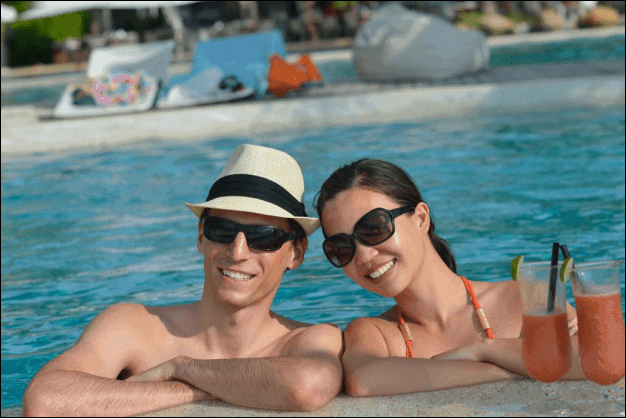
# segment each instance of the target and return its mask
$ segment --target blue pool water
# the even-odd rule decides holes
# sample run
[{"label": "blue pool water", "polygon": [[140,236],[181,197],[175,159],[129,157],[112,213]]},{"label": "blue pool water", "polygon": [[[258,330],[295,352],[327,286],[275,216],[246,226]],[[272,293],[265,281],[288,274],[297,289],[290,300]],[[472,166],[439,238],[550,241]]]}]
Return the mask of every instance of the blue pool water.
[{"label": "blue pool water", "polygon": [[[326,177],[340,165],[367,156],[390,160],[405,168],[417,182],[437,224],[437,232],[449,242],[457,258],[459,273],[476,280],[494,281],[508,279],[510,260],[523,253],[531,260],[548,260],[552,241],[566,243],[577,260],[624,259],[625,245],[625,127],[624,107],[605,109],[569,109],[533,113],[444,119],[415,123],[397,123],[316,129],[248,137],[222,138],[187,144],[148,141],[131,147],[116,147],[108,151],[82,152],[58,156],[42,153],[2,160],[1,213],[1,294],[2,408],[19,406],[27,382],[42,365],[74,343],[87,323],[106,306],[122,301],[153,305],[180,304],[200,299],[203,280],[201,258],[195,249],[196,219],[182,204],[202,200],[234,148],[245,141],[272,146],[287,152],[299,162],[305,175],[307,212],[313,214],[312,199]],[[343,327],[354,317],[379,314],[393,303],[359,288],[325,260],[321,248],[322,234],[318,231],[311,237],[304,265],[286,275],[272,309],[288,317],[307,322],[331,322]],[[622,302],[624,298],[624,266],[620,271]]]}]

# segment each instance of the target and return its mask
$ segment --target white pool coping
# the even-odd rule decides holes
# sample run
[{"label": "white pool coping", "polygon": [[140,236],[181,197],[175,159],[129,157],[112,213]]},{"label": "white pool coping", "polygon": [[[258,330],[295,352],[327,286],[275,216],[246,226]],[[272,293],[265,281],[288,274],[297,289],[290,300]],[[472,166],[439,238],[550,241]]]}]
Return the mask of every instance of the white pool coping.
[{"label": "white pool coping", "polygon": [[286,412],[239,407],[220,401],[197,402],[148,413],[140,416],[153,417],[371,417],[440,417],[444,416],[463,417],[525,417],[590,416],[595,417],[624,416],[624,378],[617,383],[607,386],[601,386],[589,381],[563,381],[548,384],[533,380],[506,381],[459,388],[394,396],[356,398],[341,394],[319,410],[308,412]]},{"label": "white pool coping", "polygon": [[519,112],[560,107],[613,106],[625,103],[625,82],[622,74],[615,76],[602,76],[490,84],[478,84],[463,86],[409,87],[366,93],[358,93],[333,96],[244,102],[176,110],[153,110],[143,113],[84,119],[40,121],[33,106],[2,107],[1,152],[3,156],[41,152],[55,152],[72,149],[99,149],[148,140],[173,141],[193,141],[228,135],[253,137],[260,133],[318,127],[422,120],[482,112]]}]

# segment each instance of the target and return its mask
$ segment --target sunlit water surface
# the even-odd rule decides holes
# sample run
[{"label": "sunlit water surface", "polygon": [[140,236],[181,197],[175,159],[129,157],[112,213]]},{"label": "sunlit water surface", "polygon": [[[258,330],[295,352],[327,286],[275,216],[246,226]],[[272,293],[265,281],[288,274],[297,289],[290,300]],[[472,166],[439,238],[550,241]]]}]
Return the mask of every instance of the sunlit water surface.
[{"label": "sunlit water surface", "polygon": [[[508,279],[510,260],[521,253],[531,260],[548,260],[552,241],[565,242],[577,260],[624,259],[625,182],[624,155],[624,107],[607,109],[572,109],[522,114],[452,118],[426,122],[382,124],[292,131],[249,137],[216,139],[186,144],[147,141],[138,145],[96,152],[82,152],[56,157],[43,153],[22,158],[2,159],[1,257],[2,331],[2,408],[20,406],[23,390],[34,373],[47,361],[68,348],[95,315],[109,305],[122,301],[153,305],[183,304],[200,299],[203,281],[201,257],[196,250],[196,218],[182,204],[203,200],[233,149],[244,141],[276,147],[292,155],[300,164],[305,175],[307,212],[313,215],[312,200],[324,180],[336,167],[363,157],[387,159],[406,169],[416,180],[436,222],[438,233],[449,242],[456,256],[460,274],[474,280],[495,281]],[[327,262],[321,250],[322,234],[318,231],[311,237],[304,265],[286,275],[272,307],[282,315],[305,322],[332,322],[343,328],[354,317],[379,314],[393,303],[360,288]],[[622,298],[624,302],[624,268],[620,272]]]}]

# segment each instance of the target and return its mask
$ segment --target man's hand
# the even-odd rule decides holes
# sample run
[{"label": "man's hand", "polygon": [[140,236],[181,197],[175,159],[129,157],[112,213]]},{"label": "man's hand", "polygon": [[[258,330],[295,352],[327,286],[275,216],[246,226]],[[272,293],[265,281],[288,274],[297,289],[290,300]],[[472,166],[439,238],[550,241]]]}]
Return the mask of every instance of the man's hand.
[{"label": "man's hand", "polygon": [[176,379],[175,375],[177,368],[184,356],[180,355],[166,362],[145,371],[140,374],[131,377],[125,380],[129,382],[164,381],[168,381]]}]

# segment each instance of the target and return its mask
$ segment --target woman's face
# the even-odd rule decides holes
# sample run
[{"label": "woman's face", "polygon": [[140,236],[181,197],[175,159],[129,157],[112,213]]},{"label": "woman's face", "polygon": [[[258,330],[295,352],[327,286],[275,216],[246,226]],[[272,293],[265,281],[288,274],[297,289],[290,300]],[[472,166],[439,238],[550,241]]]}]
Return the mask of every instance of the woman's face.
[{"label": "woman's face", "polygon": [[[350,263],[343,267],[344,272],[353,280],[363,287],[382,296],[393,297],[403,291],[418,274],[423,260],[425,241],[429,242],[427,231],[429,226],[428,208],[425,203],[420,203],[416,208],[415,213],[408,212],[395,218],[395,233],[384,242],[374,246],[366,246],[357,241],[355,254]],[[380,192],[360,187],[356,187],[339,193],[334,199],[327,202],[322,211],[322,226],[327,237],[341,233],[352,234],[356,223],[363,215],[376,208],[392,210],[402,206],[386,195]]]}]

